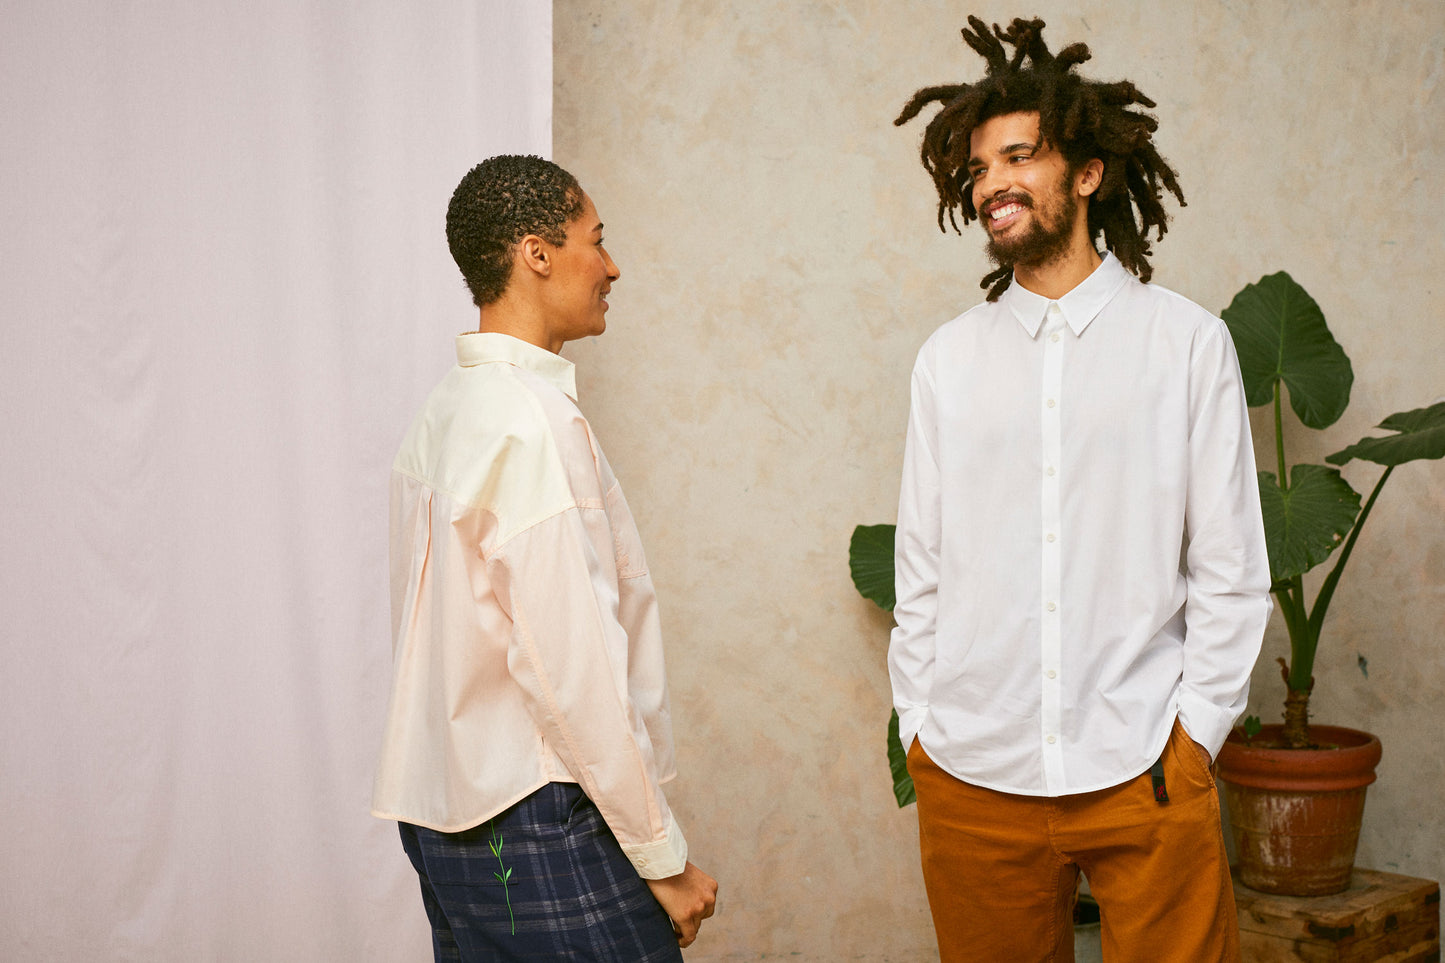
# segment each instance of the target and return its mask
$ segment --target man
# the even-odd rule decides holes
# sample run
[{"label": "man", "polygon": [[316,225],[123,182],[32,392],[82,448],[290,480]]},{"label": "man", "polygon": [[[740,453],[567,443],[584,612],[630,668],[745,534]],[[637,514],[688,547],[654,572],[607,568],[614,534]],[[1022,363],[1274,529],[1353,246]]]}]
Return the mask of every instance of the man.
[{"label": "man", "polygon": [[655,597],[633,518],[595,436],[577,407],[573,365],[557,354],[566,342],[604,332],[608,293],[621,274],[605,250],[595,206],[570,173],[537,157],[497,156],[475,167],[458,185],[447,212],[447,240],[481,314],[478,330],[456,337],[458,363],[434,389],[395,457],[391,486],[391,578],[395,674],[373,802],[373,814],[398,821],[404,846],[419,876],[437,960],[520,960],[676,961],[713,910],[717,883],[687,860],[687,845],[660,787],[674,776],[673,746]]},{"label": "man", "polygon": [[1237,961],[1239,937],[1210,764],[1242,708],[1270,608],[1268,570],[1245,402],[1232,342],[1222,321],[1174,293],[1149,284],[1147,231],[1164,232],[1163,189],[1184,201],[1173,172],[1151,144],[1155,121],[1133,106],[1154,107],[1131,83],[1092,83],[1073,71],[1090,56],[1082,43],[1052,55],[1041,38],[1042,21],[1015,20],[1006,30],[971,17],[963,38],[989,63],[982,82],[921,89],[896,121],[903,124],[932,101],[944,104],[924,135],[923,162],[940,192],[939,218],[982,219],[995,269],[984,280],[989,300],[939,329],[922,348],[915,366],[897,532],[897,608],[888,661],[902,738],[917,793],[924,875],[943,961],[1072,960],[1071,907],[1081,869],[1101,907],[1105,960]]}]

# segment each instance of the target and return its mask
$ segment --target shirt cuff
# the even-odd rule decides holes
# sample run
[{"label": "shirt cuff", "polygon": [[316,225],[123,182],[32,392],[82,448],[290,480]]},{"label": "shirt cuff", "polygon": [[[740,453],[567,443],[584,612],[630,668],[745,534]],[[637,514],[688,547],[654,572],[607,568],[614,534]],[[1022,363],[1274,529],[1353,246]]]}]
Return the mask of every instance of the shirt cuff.
[{"label": "shirt cuff", "polygon": [[899,711],[899,736],[901,745],[905,753],[910,749],[912,743],[916,738],[927,718],[928,706],[916,706]]},{"label": "shirt cuff", "polygon": [[675,823],[671,823],[663,839],[641,844],[620,844],[624,854],[642,879],[663,879],[681,874],[685,869],[687,861],[687,843],[681,831]]},{"label": "shirt cuff", "polygon": [[1187,735],[1209,752],[1211,759],[1215,759],[1240,713],[1229,709],[1223,709],[1207,700],[1186,691],[1180,694],[1179,713],[1180,721]]}]

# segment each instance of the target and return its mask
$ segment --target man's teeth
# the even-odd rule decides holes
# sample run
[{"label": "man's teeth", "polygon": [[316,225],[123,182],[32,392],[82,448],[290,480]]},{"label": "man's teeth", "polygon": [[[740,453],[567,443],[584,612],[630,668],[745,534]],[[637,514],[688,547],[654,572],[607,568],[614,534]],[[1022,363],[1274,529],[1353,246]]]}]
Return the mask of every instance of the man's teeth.
[{"label": "man's teeth", "polygon": [[1022,205],[1015,203],[1010,203],[994,209],[989,212],[990,218],[995,221],[1002,219],[1022,210]]}]

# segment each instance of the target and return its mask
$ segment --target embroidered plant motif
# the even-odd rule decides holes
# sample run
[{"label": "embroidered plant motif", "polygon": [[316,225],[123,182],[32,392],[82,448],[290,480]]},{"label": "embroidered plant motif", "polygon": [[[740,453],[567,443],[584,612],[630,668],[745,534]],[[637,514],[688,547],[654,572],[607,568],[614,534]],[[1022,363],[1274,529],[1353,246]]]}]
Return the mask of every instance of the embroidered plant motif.
[{"label": "embroidered plant motif", "polygon": [[500,871],[494,873],[494,877],[503,885],[511,926],[511,934],[515,936],[515,921],[510,903],[509,885],[512,868],[506,866],[502,859],[503,838],[497,834],[494,820],[489,823],[492,835],[489,845],[490,850],[499,863]]}]

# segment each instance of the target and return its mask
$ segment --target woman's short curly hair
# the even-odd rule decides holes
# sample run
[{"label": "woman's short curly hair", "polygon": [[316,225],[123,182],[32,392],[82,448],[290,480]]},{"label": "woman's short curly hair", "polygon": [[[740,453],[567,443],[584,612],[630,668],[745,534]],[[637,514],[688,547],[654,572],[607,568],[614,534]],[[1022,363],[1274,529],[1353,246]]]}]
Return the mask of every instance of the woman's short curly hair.
[{"label": "woman's short curly hair", "polygon": [[[923,165],[932,178],[939,196],[938,225],[945,231],[944,218],[960,233],[956,212],[966,224],[978,216],[971,196],[968,167],[973,129],[991,118],[1015,112],[1039,112],[1042,139],[1061,152],[1072,169],[1095,157],[1104,163],[1103,181],[1087,207],[1091,240],[1103,236],[1104,244],[1125,267],[1147,282],[1151,278],[1149,230],[1165,235],[1167,218],[1161,200],[1166,189],[1184,206],[1184,197],[1175,173],[1151,142],[1158,121],[1134,106],[1153,108],[1157,105],[1128,81],[1109,83],[1086,80],[1073,70],[1092,56],[1084,43],[1072,43],[1054,56],[1042,39],[1044,20],[1015,18],[1006,30],[970,16],[961,36],[987,63],[985,78],[975,83],[936,86],[918,90],[894,122],[902,126],[933,101],[944,106],[926,126],[921,152]],[[980,282],[994,301],[1010,284],[1013,264],[1001,264]],[[1003,44],[1015,47],[1011,57]]]},{"label": "woman's short curly hair", "polygon": [[574,176],[551,161],[532,155],[498,155],[481,162],[464,176],[454,192],[447,210],[446,233],[450,250],[478,307],[489,304],[501,297],[509,281],[515,245],[528,234],[536,235],[559,247],[566,241],[566,224],[581,213],[585,203],[582,189]]}]

